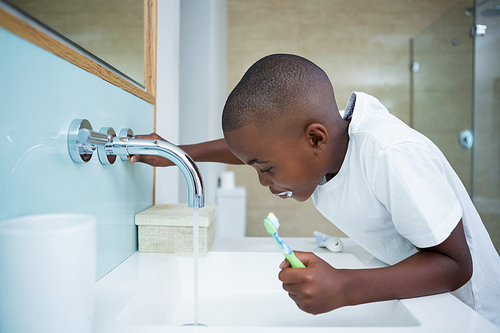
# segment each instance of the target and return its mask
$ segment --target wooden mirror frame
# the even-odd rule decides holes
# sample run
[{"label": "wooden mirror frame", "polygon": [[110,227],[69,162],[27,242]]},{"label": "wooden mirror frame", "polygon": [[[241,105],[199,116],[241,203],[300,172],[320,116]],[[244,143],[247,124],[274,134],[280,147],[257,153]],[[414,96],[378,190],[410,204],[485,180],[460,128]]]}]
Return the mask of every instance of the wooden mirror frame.
[{"label": "wooden mirror frame", "polygon": [[144,87],[137,84],[87,52],[79,47],[73,47],[62,38],[48,30],[42,28],[36,24],[20,17],[0,7],[0,26],[22,38],[99,77],[106,81],[123,89],[154,105],[156,104],[156,44],[157,22],[157,0],[144,0],[144,71],[145,75],[144,82]]}]

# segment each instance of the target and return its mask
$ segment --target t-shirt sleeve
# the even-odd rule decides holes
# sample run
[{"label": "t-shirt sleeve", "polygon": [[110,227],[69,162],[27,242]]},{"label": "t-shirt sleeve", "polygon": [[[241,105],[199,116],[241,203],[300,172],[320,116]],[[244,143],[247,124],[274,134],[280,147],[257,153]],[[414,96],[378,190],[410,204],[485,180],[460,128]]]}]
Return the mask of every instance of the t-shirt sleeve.
[{"label": "t-shirt sleeve", "polygon": [[375,194],[390,213],[394,224],[398,232],[416,246],[423,248],[435,246],[447,239],[462,217],[462,209],[456,196],[446,177],[442,163],[447,163],[443,156],[437,156],[437,153],[424,144],[410,143],[402,143],[395,146],[386,148],[380,158],[377,167],[374,189]]}]

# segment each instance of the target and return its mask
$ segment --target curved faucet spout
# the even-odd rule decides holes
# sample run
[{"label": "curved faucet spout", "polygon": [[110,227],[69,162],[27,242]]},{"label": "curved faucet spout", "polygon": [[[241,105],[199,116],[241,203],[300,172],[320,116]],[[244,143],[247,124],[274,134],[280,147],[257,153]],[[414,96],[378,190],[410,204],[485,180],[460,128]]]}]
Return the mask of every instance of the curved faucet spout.
[{"label": "curved faucet spout", "polygon": [[204,194],[202,177],[198,168],[190,156],[185,153],[182,149],[168,142],[159,140],[138,139],[134,137],[128,137],[116,138],[106,144],[106,150],[113,155],[157,155],[168,159],[180,168],[187,182],[188,188],[188,207],[204,207]]}]

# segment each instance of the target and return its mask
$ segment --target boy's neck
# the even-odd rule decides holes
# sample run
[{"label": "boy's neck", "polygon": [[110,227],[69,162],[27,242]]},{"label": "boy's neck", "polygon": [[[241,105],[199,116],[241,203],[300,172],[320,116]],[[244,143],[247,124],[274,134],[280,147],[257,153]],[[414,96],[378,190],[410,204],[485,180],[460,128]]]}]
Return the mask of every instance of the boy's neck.
[{"label": "boy's neck", "polygon": [[327,182],[334,178],[337,175],[341,168],[345,158],[347,152],[349,141],[348,129],[351,119],[346,120],[342,120],[343,124],[342,128],[341,128],[339,137],[335,141],[336,144],[332,147],[333,153],[333,166],[332,170],[326,173],[325,177]]}]

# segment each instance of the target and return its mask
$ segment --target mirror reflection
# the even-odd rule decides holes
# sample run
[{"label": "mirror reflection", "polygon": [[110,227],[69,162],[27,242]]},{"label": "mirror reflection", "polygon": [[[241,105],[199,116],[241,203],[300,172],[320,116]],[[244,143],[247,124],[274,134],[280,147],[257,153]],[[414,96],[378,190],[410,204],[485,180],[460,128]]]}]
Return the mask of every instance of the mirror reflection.
[{"label": "mirror reflection", "polygon": [[9,2],[45,25],[88,51],[138,83],[144,87],[144,25],[144,0],[88,0],[84,1],[70,0],[9,0]]}]

